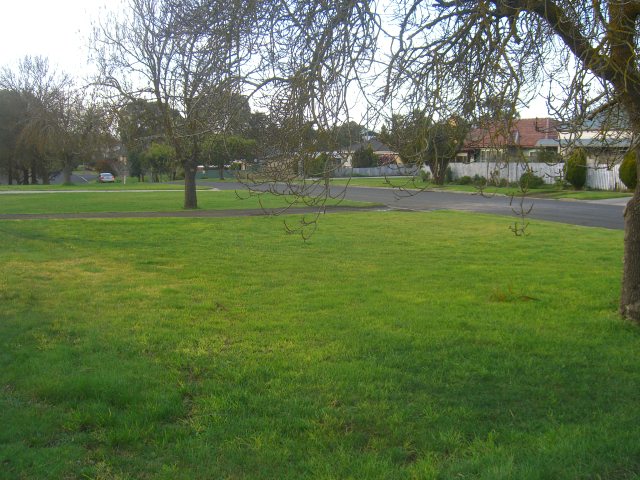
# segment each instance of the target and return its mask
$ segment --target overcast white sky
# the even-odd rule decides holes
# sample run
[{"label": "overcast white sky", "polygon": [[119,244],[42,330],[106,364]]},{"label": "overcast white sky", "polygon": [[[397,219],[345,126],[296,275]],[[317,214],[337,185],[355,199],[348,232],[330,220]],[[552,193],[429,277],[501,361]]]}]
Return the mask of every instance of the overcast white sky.
[{"label": "overcast white sky", "polygon": [[74,75],[83,75],[87,73],[88,40],[92,27],[92,23],[107,11],[120,5],[120,0],[3,0],[0,9],[0,13],[3,20],[0,30],[0,66],[13,66],[26,55],[48,57],[51,65]]},{"label": "overcast white sky", "polygon": [[[122,8],[122,0],[2,0],[0,11],[3,22],[0,32],[0,67],[5,66],[14,67],[19,59],[27,55],[48,57],[51,66],[78,77],[82,77],[91,73],[87,65],[89,39],[93,24],[100,18],[106,16],[107,12]],[[520,112],[523,118],[547,115],[546,107],[543,100]]]}]

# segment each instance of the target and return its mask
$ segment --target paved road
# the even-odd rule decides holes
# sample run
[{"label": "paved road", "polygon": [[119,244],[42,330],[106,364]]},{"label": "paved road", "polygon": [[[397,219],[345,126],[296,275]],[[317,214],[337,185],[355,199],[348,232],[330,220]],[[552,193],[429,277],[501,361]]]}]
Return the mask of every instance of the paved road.
[{"label": "paved road", "polygon": [[[520,199],[516,198],[511,202],[509,197],[501,196],[486,197],[476,194],[425,191],[410,196],[394,189],[358,187],[349,186],[346,192],[346,199],[379,203],[391,208],[425,211],[434,210],[455,210],[495,214],[516,217],[521,210]],[[581,201],[534,199],[526,199],[522,207],[525,211],[532,207],[528,218],[545,220],[577,225],[601,227],[613,229],[623,229],[623,215],[624,207],[628,199],[621,198],[612,200],[596,201]],[[245,188],[240,184],[230,182],[226,183],[210,183],[217,188],[229,190]],[[345,189],[342,187],[333,187],[332,193],[337,194]]]}]

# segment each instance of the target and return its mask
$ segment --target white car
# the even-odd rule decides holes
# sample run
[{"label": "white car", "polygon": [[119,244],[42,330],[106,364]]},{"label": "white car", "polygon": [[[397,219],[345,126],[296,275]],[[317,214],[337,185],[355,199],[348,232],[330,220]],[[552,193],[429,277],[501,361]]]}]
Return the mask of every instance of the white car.
[{"label": "white car", "polygon": [[111,183],[115,182],[115,178],[113,174],[105,172],[106,173],[100,173],[98,177],[98,182],[101,183]]}]

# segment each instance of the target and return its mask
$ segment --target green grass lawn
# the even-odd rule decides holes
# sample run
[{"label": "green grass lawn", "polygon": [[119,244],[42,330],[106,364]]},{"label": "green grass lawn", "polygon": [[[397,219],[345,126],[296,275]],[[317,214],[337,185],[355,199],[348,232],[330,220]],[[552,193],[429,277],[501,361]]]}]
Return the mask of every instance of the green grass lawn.
[{"label": "green grass lawn", "polygon": [[[562,199],[585,200],[600,200],[626,197],[631,198],[632,193],[598,190],[582,190],[564,189],[551,186],[546,186],[541,188],[534,188],[527,191],[525,196],[537,198]],[[449,185],[439,186],[432,185],[428,187],[429,189],[447,191],[461,191],[466,192],[479,193],[480,191],[475,185],[463,185],[447,184]],[[505,195],[509,196],[514,195],[522,195],[522,191],[514,187],[494,187],[490,186],[483,189],[483,193],[488,195],[495,194]]]},{"label": "green grass lawn", "polygon": [[532,221],[529,237],[510,236],[505,218],[442,211],[426,213],[370,213],[327,215],[310,243],[283,233],[282,218],[71,220],[0,221],[3,244],[0,283],[0,478],[181,479],[216,478],[241,479],[462,479],[631,479],[640,476],[640,331],[617,318],[623,232]]},{"label": "green grass lawn", "polygon": [[[152,191],[132,192],[124,190],[115,192],[84,192],[72,191],[57,193],[34,193],[0,194],[0,214],[22,214],[29,213],[36,214],[102,212],[126,212],[179,211],[183,210],[184,194],[183,190]],[[199,190],[197,194],[199,208],[205,210],[236,209],[255,209],[261,206],[257,197],[246,198],[246,192],[239,192],[243,197],[239,198],[235,191],[214,191],[209,188],[208,190]],[[268,195],[262,195],[262,205],[266,208],[280,208],[286,205],[287,200],[283,197]],[[362,202],[344,201],[339,205],[369,205]],[[331,200],[328,204],[335,204],[339,202]]]},{"label": "green grass lawn", "polygon": [[[422,189],[479,193],[479,189],[473,185],[463,185],[449,184],[441,186],[424,182],[418,178],[408,177],[367,178],[363,177],[353,177],[349,179],[331,179],[332,183],[339,185],[348,185],[353,186],[391,188]],[[586,200],[595,200],[626,197],[631,197],[631,193],[623,192],[592,190],[585,190],[577,191],[569,189],[563,189],[552,186],[547,186],[537,189],[532,189],[527,192],[528,196],[539,198],[548,198]],[[486,187],[483,192],[487,194],[515,195],[522,194],[516,187]]]},{"label": "green grass lawn", "polygon": [[[145,182],[138,182],[136,178],[128,178],[125,185],[119,177],[115,183],[99,183],[95,181],[84,183],[77,183],[69,185],[58,184],[52,185],[0,185],[0,191],[23,191],[42,190],[61,191],[84,190],[180,190],[184,190],[184,186],[180,184],[157,183]],[[202,187],[206,189],[211,187]]]}]

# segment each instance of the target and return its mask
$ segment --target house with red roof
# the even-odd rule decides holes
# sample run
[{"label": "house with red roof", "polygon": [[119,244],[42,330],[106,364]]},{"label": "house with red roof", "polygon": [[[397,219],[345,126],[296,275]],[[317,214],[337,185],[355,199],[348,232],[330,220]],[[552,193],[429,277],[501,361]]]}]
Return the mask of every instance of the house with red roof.
[{"label": "house with red roof", "polygon": [[545,154],[554,153],[559,153],[559,143],[558,122],[550,118],[531,118],[529,119],[520,119],[507,123],[494,122],[471,129],[465,140],[462,150],[458,155],[457,162],[500,162],[529,160],[536,161]]}]

